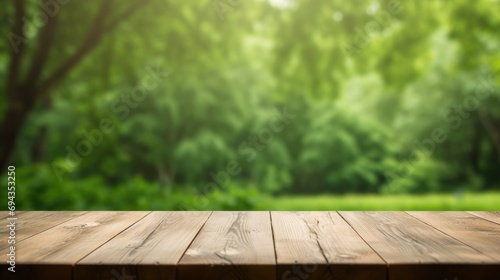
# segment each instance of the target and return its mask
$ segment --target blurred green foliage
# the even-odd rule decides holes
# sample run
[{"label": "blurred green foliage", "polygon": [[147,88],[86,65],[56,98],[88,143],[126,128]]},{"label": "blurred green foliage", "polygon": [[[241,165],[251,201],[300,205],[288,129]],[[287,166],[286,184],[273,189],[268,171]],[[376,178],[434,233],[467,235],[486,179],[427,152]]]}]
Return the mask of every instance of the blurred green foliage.
[{"label": "blurred green foliage", "polygon": [[409,210],[418,211],[463,211],[467,210],[490,211],[498,211],[499,207],[498,202],[500,198],[500,193],[498,192],[468,193],[459,192],[447,194],[424,194],[420,195],[410,194],[391,194],[389,195],[367,194],[325,195],[303,196],[286,196],[270,199],[265,199],[255,204],[255,210],[304,211],[359,211],[363,210],[370,211],[392,211],[396,210],[401,211]]},{"label": "blurred green foliage", "polygon": [[[460,190],[477,192],[500,189],[500,93],[498,86],[500,67],[500,2],[494,0],[464,1],[370,0],[348,1],[289,0],[285,1],[249,1],[228,11],[220,18],[213,1],[152,0],[105,36],[97,48],[45,99],[39,102],[26,121],[10,163],[16,167],[18,209],[81,210],[114,209],[194,209],[252,209],[272,204],[275,195],[364,193],[373,194],[454,192]],[[70,1],[53,19],[57,19],[57,31],[47,71],[53,69],[78,47],[101,1]],[[133,99],[129,105],[126,100],[150,73],[148,67],[170,73],[140,101]],[[78,144],[96,137],[94,133],[102,133],[102,141],[91,145],[91,152],[77,161],[70,151],[78,153]],[[6,39],[0,47],[0,73],[6,77],[11,45]],[[1,25],[0,34],[9,34],[14,16],[11,1],[0,14],[9,23]],[[111,119],[114,129],[109,134],[100,130],[101,119]],[[30,52],[37,50],[36,36],[26,44]],[[0,100],[0,119],[8,106]],[[37,1],[27,1],[31,11],[36,11]],[[35,159],[34,152],[42,146],[43,156]],[[120,2],[118,9],[133,1]],[[436,128],[446,139],[436,136]],[[288,113],[293,116],[286,120],[281,119]]]}]

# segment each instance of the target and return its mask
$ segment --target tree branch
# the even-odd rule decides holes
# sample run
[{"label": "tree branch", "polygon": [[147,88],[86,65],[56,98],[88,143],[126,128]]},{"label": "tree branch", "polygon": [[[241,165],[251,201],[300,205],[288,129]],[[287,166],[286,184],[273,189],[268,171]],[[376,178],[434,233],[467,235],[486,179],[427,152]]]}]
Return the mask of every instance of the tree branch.
[{"label": "tree branch", "polygon": [[[35,90],[36,84],[49,56],[51,46],[53,42],[53,37],[55,32],[56,22],[56,17],[49,19],[46,25],[41,28],[39,36],[39,41],[37,50],[34,56],[30,71],[29,72],[26,79],[25,84],[28,87],[32,90]],[[26,92],[27,95],[32,95],[34,93]],[[40,12],[44,12],[43,10]]]},{"label": "tree branch", "polygon": [[[25,44],[21,43],[16,51],[13,46],[12,51],[10,58],[9,69],[7,77],[6,88],[6,92],[8,97],[12,97],[18,84],[18,80],[20,69],[20,64],[23,53],[24,55]],[[13,34],[17,36],[24,37],[23,24],[22,20],[25,16],[25,5],[24,0],[12,0],[15,8],[15,22],[12,31]]]},{"label": "tree branch", "polygon": [[129,17],[139,8],[146,5],[151,1],[149,0],[145,0],[141,1],[137,1],[126,10],[122,13],[111,20],[109,24],[106,25],[105,30],[105,31],[109,31],[115,28],[118,23],[123,20]]},{"label": "tree branch", "polygon": [[80,48],[61,65],[56,69],[52,75],[43,82],[38,91],[37,97],[39,98],[44,95],[53,87],[61,81],[69,72],[72,69],[80,62],[85,55],[93,50],[102,37],[104,22],[112,6],[112,0],[103,0],[99,9],[99,11],[94,22],[90,28],[86,37]]},{"label": "tree branch", "polygon": [[104,33],[112,31],[118,24],[120,22],[132,15],[138,8],[147,4],[151,0],[138,1],[122,13],[114,18],[107,24],[105,24],[105,20],[109,11],[110,12],[112,0],[103,0],[98,14],[83,43],[79,49],[65,62],[61,66],[55,70],[53,74],[43,82],[38,91],[37,98],[41,98],[42,96],[46,95],[48,91],[62,80],[83,58],[95,48],[101,39]]}]

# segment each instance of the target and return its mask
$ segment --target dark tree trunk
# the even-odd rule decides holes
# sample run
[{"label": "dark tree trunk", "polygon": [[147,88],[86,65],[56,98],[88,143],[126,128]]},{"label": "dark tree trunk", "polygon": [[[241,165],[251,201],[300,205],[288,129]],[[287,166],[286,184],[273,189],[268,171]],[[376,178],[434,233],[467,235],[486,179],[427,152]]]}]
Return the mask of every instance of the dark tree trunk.
[{"label": "dark tree trunk", "polygon": [[16,140],[21,130],[23,124],[29,111],[30,107],[20,103],[13,103],[16,105],[9,105],[6,113],[3,122],[0,127],[0,167],[3,171],[7,166],[11,164],[9,161],[12,153],[15,146]]},{"label": "dark tree trunk", "polygon": [[[56,24],[56,18],[51,18],[39,31],[39,38],[37,47],[31,59],[31,66],[23,79],[21,69],[26,43],[20,44],[17,49],[13,49],[11,54],[5,90],[8,100],[7,109],[3,121],[0,125],[0,168],[4,168],[10,163],[9,161],[15,147],[16,141],[27,116],[35,103],[49,94],[85,56],[93,50],[99,43],[104,33],[113,30],[116,26],[134,13],[148,1],[138,1],[110,20],[109,13],[112,9],[113,1],[102,1],[94,21],[90,27],[86,37],[78,49],[50,75],[42,81],[41,76],[44,70],[52,46]],[[26,13],[24,0],[12,0],[14,4],[16,21],[11,32],[25,38],[24,29]],[[40,130],[40,137],[43,141],[37,141],[37,147],[33,153],[35,159],[43,159],[44,141],[47,128]],[[42,13],[46,12],[42,8]]]}]

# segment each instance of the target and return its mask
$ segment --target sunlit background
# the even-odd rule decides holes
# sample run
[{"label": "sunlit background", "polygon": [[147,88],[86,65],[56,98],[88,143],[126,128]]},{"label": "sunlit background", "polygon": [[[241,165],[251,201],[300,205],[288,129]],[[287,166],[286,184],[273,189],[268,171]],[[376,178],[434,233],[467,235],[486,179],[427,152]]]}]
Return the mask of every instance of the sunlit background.
[{"label": "sunlit background", "polygon": [[500,1],[490,0],[467,1],[375,0],[344,1],[290,0],[215,0],[211,1],[143,0],[100,1],[52,0],[45,1],[9,0],[1,10],[0,83],[2,90],[0,102],[0,161],[5,185],[8,165],[16,168],[16,201],[20,210],[172,209],[183,210],[276,209],[280,210],[447,209],[500,209]]}]

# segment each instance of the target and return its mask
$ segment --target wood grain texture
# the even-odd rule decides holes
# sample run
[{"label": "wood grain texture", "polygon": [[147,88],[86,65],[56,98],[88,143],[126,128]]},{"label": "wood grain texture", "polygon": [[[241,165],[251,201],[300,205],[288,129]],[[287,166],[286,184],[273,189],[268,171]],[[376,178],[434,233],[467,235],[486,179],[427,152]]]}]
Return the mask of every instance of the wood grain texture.
[{"label": "wood grain texture", "polygon": [[387,279],[385,263],[357,234],[336,212],[271,212],[278,268],[277,279],[321,279]]},{"label": "wood grain texture", "polygon": [[[9,217],[9,211],[0,211],[0,219],[7,219],[5,218]],[[25,211],[16,211],[15,214],[14,218],[15,217],[16,217],[20,214],[24,212],[27,212]]]},{"label": "wood grain texture", "polygon": [[267,280],[275,279],[276,267],[272,233],[269,212],[214,212],[210,217],[182,258],[178,267],[178,279],[240,279]]},{"label": "wood grain texture", "polygon": [[500,262],[500,225],[490,221],[479,218],[471,214],[464,212],[453,211],[433,212],[425,212],[407,212],[411,215],[427,224],[432,226],[450,236],[487,255]]},{"label": "wood grain texture", "polygon": [[[14,217],[18,218],[15,220],[16,226],[16,243],[51,228],[57,225],[82,215],[87,212],[77,211],[67,211],[63,212],[59,211],[31,211],[19,213]],[[0,227],[0,236],[7,236],[9,229],[8,227]],[[3,242],[0,246],[0,250],[5,248],[9,245]]]},{"label": "wood grain texture", "polygon": [[[500,212],[206,212],[75,212],[17,212],[16,273],[8,272],[5,260],[0,265],[0,279],[27,280],[47,279],[146,280],[161,279],[184,280],[197,279],[320,280],[342,279],[347,280],[372,279],[407,280],[483,280],[500,279],[500,225],[497,220]],[[0,228],[0,238],[7,240],[8,229]],[[8,251],[3,240],[0,251],[5,258]]]},{"label": "wood grain texture", "polygon": [[[86,213],[75,219],[72,219],[24,240],[18,243],[16,249],[17,261],[15,279],[47,279],[47,271],[50,271],[50,279],[72,279],[73,266],[76,262],[149,213],[150,212],[122,212],[101,211]],[[0,254],[4,255],[7,254],[7,249],[0,250]],[[5,276],[6,268],[5,265],[2,269],[2,276]],[[13,277],[9,273],[8,277]]]},{"label": "wood grain texture", "polygon": [[[493,279],[498,276],[497,263],[490,257],[468,246],[403,212],[339,212],[343,217],[372,248],[388,263],[389,271],[389,279],[429,279],[433,280],[454,279]],[[464,270],[461,266],[456,264],[467,264],[468,269]],[[478,278],[469,278],[473,275]]]},{"label": "wood grain texture", "polygon": [[500,224],[500,212],[495,212],[477,211],[471,211],[467,213],[469,213],[478,217]]},{"label": "wood grain texture", "polygon": [[117,273],[143,280],[156,279],[176,279],[176,271],[175,267],[184,253],[212,212],[153,212],[121,233],[77,263],[75,269],[75,280],[85,279],[108,280],[115,277]]}]

